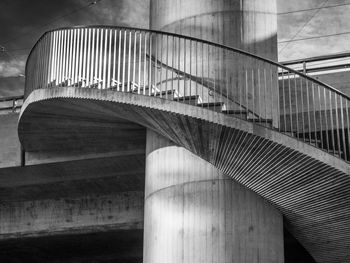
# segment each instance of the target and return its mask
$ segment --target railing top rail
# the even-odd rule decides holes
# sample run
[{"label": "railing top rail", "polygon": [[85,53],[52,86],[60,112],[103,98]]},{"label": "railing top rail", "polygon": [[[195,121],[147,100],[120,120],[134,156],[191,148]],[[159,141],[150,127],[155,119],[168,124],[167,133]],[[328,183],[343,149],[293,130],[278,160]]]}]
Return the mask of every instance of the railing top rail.
[{"label": "railing top rail", "polygon": [[337,59],[342,58],[350,57],[350,52],[347,52],[343,53],[339,53],[327,55],[311,57],[298,59],[287,61],[278,62],[281,63],[283,65],[289,65],[300,64],[304,62],[315,62],[329,60]]},{"label": "railing top rail", "polygon": [[15,100],[24,99],[24,95],[18,95],[16,96],[0,97],[0,102],[3,102]]},{"label": "railing top rail", "polygon": [[154,30],[132,27],[128,27],[105,25],[90,25],[88,26],[84,25],[78,25],[80,26],[62,27],[58,28],[47,31],[40,37],[31,50],[28,57],[27,64],[33,51],[37,45],[46,34],[56,31],[64,30],[77,29],[87,29],[91,28],[100,29],[116,29],[136,31],[152,33],[166,35],[194,41],[209,45],[228,50],[251,57],[256,59],[276,66],[280,68],[284,69],[290,73],[293,73],[316,83],[327,88],[328,89],[349,100],[350,100],[350,96],[349,96],[329,85],[323,82],[313,78],[298,71],[290,68],[284,65],[269,59],[248,52],[237,48],[232,47],[209,41],[197,38],[164,31]]}]

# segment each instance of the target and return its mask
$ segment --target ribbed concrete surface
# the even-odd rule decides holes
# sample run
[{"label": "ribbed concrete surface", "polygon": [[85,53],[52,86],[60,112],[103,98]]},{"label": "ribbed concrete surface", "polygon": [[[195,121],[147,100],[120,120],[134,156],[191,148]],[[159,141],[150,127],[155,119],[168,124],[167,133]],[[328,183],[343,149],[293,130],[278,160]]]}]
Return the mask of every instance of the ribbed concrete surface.
[{"label": "ribbed concrete surface", "polygon": [[[19,124],[19,134],[21,141],[27,141],[44,134],[36,134],[35,130],[27,131],[22,129],[22,123],[30,121],[31,113],[36,111],[39,106],[43,114],[49,108],[51,103],[57,100],[65,107],[81,105],[80,111],[93,111],[131,120],[146,127],[156,131],[216,166],[222,171],[268,200],[278,208],[285,215],[288,228],[308,250],[318,262],[348,262],[350,257],[350,219],[348,215],[350,207],[350,169],[347,163],[315,148],[276,132],[238,119],[197,107],[170,101],[127,93],[73,88],[56,88],[34,91],[28,98],[23,108]],[[55,123],[53,120],[52,127],[54,132]]]}]

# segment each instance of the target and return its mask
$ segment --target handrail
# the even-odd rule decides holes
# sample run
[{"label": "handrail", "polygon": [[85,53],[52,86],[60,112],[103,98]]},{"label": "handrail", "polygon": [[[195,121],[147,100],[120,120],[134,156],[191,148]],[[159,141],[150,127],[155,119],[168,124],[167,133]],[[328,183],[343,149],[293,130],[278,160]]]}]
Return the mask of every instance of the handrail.
[{"label": "handrail", "polygon": [[12,102],[12,105],[10,106],[6,106],[4,107],[0,106],[0,111],[8,110],[12,110],[10,111],[15,112],[17,108],[21,108],[22,105],[17,105],[17,101],[20,100],[24,100],[24,95],[18,95],[16,96],[0,97],[0,103],[7,102]]},{"label": "handrail", "polygon": [[0,98],[0,102],[4,102],[8,101],[19,100],[24,99],[24,95],[19,95],[15,96],[1,97]]},{"label": "handrail", "polygon": [[38,40],[31,51],[26,64],[26,79],[25,98],[33,89],[70,86],[85,88],[112,89],[124,92],[129,92],[192,104],[253,122],[296,138],[345,160],[350,161],[349,141],[350,137],[350,97],[320,81],[278,63],[238,49],[191,37],[161,31],[109,26],[79,26],[48,31]]},{"label": "handrail", "polygon": [[325,86],[338,94],[350,100],[350,96],[321,81],[318,80],[291,68],[288,67],[283,64],[274,61],[248,52],[240,49],[205,40],[197,38],[164,31],[155,30],[138,28],[134,27],[126,27],[107,25],[91,25],[87,26],[83,25],[78,26],[64,27],[60,27],[55,29],[49,30],[44,33],[34,45],[29,54],[27,61],[29,60],[32,51],[44,36],[49,33],[61,30],[73,29],[96,28],[110,29],[129,30],[141,31],[146,32],[167,35],[195,41],[221,48],[233,51],[271,64],[279,67],[313,81],[321,85]]}]

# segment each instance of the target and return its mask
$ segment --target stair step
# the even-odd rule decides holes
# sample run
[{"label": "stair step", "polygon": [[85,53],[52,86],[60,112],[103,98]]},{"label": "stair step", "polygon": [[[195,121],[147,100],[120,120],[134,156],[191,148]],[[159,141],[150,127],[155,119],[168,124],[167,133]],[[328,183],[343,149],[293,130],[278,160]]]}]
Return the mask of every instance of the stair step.
[{"label": "stair step", "polygon": [[222,112],[222,107],[223,109],[224,103],[222,102],[209,102],[205,103],[198,103],[197,106],[205,108],[218,112]]},{"label": "stair step", "polygon": [[174,98],[173,100],[176,101],[184,103],[193,105],[197,105],[198,104],[199,96],[197,95],[193,95],[191,96],[186,96]]},{"label": "stair step", "polygon": [[247,111],[235,110],[223,110],[222,113],[232,115],[247,115]]},{"label": "stair step", "polygon": [[261,119],[253,118],[255,119],[249,118],[248,121],[256,123],[265,123],[272,124],[273,120],[272,122],[272,119]]},{"label": "stair step", "polygon": [[175,94],[174,95],[176,94],[175,90],[163,90],[165,91],[157,92],[156,92],[155,96],[162,96],[162,97],[167,95],[171,95]]},{"label": "stair step", "polygon": [[222,102],[210,102],[208,103],[198,103],[198,106],[203,107],[211,108],[212,107],[221,107],[225,104]]}]

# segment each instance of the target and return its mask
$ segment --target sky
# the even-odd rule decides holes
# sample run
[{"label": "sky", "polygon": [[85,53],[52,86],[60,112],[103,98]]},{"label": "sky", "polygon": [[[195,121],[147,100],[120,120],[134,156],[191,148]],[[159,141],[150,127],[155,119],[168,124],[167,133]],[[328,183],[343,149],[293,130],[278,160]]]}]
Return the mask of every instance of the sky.
[{"label": "sky", "polygon": [[[96,4],[88,6],[94,0],[0,0],[0,46],[5,48],[8,52],[0,52],[0,77],[18,76],[24,73],[25,62],[31,48],[39,37],[47,30],[60,27],[76,25],[115,25],[148,28],[149,0],[99,0]],[[308,57],[344,52],[350,51],[350,34],[343,34],[336,36],[304,40],[298,39],[322,36],[337,33],[350,32],[350,19],[348,19],[350,11],[350,0],[277,0],[279,56],[279,61],[285,61]],[[300,10],[319,8],[326,7],[321,9],[293,12]],[[292,40],[292,42],[284,42]]]}]

